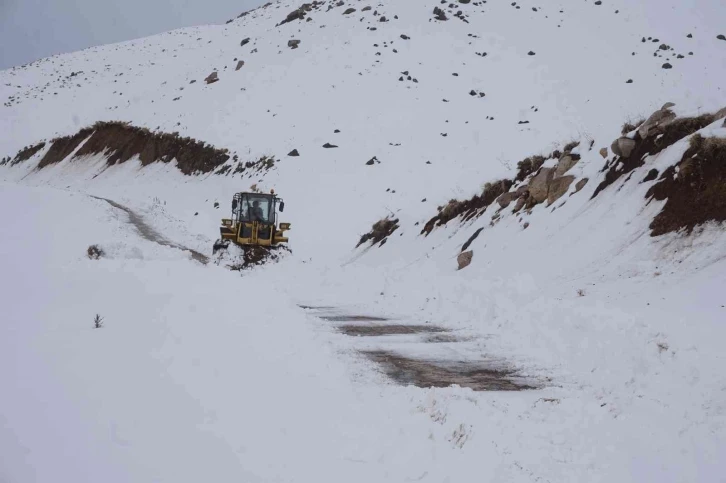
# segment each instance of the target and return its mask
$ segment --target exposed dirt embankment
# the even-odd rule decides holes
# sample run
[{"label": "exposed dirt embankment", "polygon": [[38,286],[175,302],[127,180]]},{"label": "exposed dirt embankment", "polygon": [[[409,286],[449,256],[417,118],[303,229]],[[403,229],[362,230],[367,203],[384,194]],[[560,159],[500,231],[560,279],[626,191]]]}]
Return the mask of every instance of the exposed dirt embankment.
[{"label": "exposed dirt embankment", "polygon": [[629,173],[645,164],[644,158],[648,155],[652,156],[657,154],[684,138],[711,124],[715,120],[715,116],[711,114],[706,114],[693,118],[680,118],[661,125],[652,126],[647,129],[637,129],[631,141],[633,147],[621,156],[616,156],[607,167],[608,170],[603,180],[592,195],[593,199],[602,191],[624,175]]},{"label": "exposed dirt embankment", "polygon": [[651,187],[646,196],[667,201],[661,212],[654,218],[650,226],[652,237],[683,229],[690,233],[697,225],[711,221],[721,222],[726,221],[726,138],[704,138],[698,134],[691,138],[690,147],[678,164],[664,171],[657,184]]},{"label": "exposed dirt embankment", "polygon": [[[669,168],[658,178],[658,170],[652,168],[641,182],[660,181],[648,191],[647,197],[668,201],[661,213],[650,223],[652,237],[683,229],[689,232],[696,226],[711,221],[726,222],[726,140],[718,138],[704,138],[697,134],[691,140],[691,147],[677,165]],[[457,219],[462,223],[482,215],[491,204],[498,202],[499,209],[492,219],[492,226],[499,217],[499,212],[514,203],[513,213],[530,209],[537,204],[546,202],[550,206],[569,191],[576,177],[565,174],[580,161],[581,156],[572,152],[578,143],[574,142],[565,146],[563,152],[555,151],[548,158],[558,160],[553,167],[543,167],[547,159],[543,156],[532,156],[518,163],[518,175],[512,180],[505,179],[486,184],[482,192],[467,200],[452,200],[447,204],[438,208],[438,214],[429,220],[421,231],[421,235],[428,235],[435,229]],[[600,182],[590,199],[593,199],[625,175],[631,174],[625,181],[629,181],[633,171],[644,166],[650,158],[726,116],[726,108],[712,114],[680,118],[670,109],[675,105],[668,103],[647,119],[623,126],[622,136],[614,141],[610,148],[613,154],[601,171]],[[575,183],[571,195],[580,191],[589,182],[587,177]],[[463,252],[482,231],[480,227],[462,247]],[[604,147],[599,153],[607,159],[608,150]]]},{"label": "exposed dirt embankment", "polygon": [[8,157],[0,161],[0,165],[4,165],[10,162],[10,166],[13,166],[29,159],[39,152],[39,151],[45,147],[46,143],[45,142],[41,142],[35,145],[26,147],[19,151],[16,155],[12,160]]},{"label": "exposed dirt embankment", "polygon": [[[156,162],[169,162],[176,159],[178,168],[186,175],[211,172],[226,162],[230,157],[227,149],[219,149],[197,140],[187,137],[182,137],[175,133],[161,133],[119,122],[100,122],[91,127],[84,128],[75,134],[50,140],[50,147],[38,164],[39,169],[58,163],[72,154],[74,159],[89,155],[102,154],[107,157],[107,164],[112,165],[125,162],[137,155],[143,166]],[[14,159],[13,164],[29,159],[45,146],[45,142],[19,152]]]}]

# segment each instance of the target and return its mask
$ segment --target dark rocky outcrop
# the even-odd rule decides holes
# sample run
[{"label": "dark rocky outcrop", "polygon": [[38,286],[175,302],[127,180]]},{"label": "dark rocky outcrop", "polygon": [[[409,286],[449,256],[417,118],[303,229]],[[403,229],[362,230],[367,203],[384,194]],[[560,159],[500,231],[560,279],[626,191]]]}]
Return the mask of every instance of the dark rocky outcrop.
[{"label": "dark rocky outcrop", "polygon": [[399,228],[398,219],[385,218],[380,220],[374,224],[369,232],[361,236],[356,248],[369,241],[371,246],[378,244],[382,246],[390,235]]},{"label": "dark rocky outcrop", "polygon": [[444,225],[453,219],[460,217],[465,221],[472,219],[481,215],[499,196],[508,191],[512,184],[512,180],[500,180],[495,182],[486,184],[481,194],[475,196],[468,200],[461,201],[457,200],[450,200],[446,206],[440,207],[439,213],[427,222],[421,232],[421,234],[428,235],[435,227]]},{"label": "dark rocky outcrop", "polygon": [[316,0],[310,3],[304,3],[298,8],[290,12],[286,17],[286,18],[279,23],[278,26],[297,20],[301,20],[305,19],[307,13],[317,9],[324,3],[320,1]]},{"label": "dark rocky outcrop", "polygon": [[446,16],[444,11],[440,8],[438,7],[434,7],[433,12],[435,20],[444,21],[448,20],[447,16]]}]

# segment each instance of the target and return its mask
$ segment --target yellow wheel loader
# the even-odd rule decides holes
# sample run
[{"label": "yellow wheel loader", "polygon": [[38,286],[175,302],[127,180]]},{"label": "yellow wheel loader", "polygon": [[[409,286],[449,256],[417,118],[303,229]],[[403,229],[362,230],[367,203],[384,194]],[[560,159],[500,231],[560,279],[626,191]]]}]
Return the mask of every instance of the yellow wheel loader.
[{"label": "yellow wheel loader", "polygon": [[243,248],[254,247],[277,248],[282,244],[288,242],[288,238],[284,236],[284,232],[290,229],[290,223],[278,223],[277,216],[278,205],[281,213],[284,209],[284,201],[272,191],[268,194],[264,193],[244,192],[234,194],[232,202],[232,214],[231,218],[222,219],[220,230],[221,237],[215,243],[213,249],[214,254],[221,249],[226,249],[231,242]]}]

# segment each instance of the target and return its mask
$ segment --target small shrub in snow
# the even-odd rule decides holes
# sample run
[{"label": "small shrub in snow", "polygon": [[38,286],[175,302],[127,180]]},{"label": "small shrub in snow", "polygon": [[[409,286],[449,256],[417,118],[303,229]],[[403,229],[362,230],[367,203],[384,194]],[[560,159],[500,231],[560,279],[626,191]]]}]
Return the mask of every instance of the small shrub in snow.
[{"label": "small shrub in snow", "polygon": [[88,258],[93,260],[97,260],[100,258],[105,256],[105,252],[99,246],[94,244],[95,245],[90,245],[87,250],[87,254]]},{"label": "small shrub in snow", "polygon": [[585,291],[582,289],[578,289],[577,291],[577,295],[580,297],[584,297],[585,295]]},{"label": "small shrub in snow", "polygon": [[621,134],[624,135],[634,130],[640,126],[645,122],[645,118],[640,117],[633,122],[630,118],[624,123],[621,129]]},{"label": "small shrub in snow", "polygon": [[94,320],[94,328],[102,328],[103,326],[103,321],[104,319],[98,314],[96,314]]}]

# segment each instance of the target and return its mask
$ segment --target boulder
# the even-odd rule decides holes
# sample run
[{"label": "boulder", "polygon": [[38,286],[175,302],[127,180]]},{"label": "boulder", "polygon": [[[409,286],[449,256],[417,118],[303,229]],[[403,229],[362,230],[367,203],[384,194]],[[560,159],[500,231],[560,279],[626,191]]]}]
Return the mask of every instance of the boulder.
[{"label": "boulder", "polygon": [[205,78],[205,82],[208,84],[210,84],[218,81],[219,80],[218,75],[219,74],[215,71],[214,71]]},{"label": "boulder", "polygon": [[499,196],[496,201],[500,206],[503,209],[509,206],[513,200],[517,200],[518,196],[516,192],[507,192]]},{"label": "boulder", "polygon": [[300,8],[294,10],[287,15],[285,19],[280,24],[280,25],[291,22],[295,20],[301,20],[304,18],[305,14],[305,10],[304,8]]},{"label": "boulder", "polygon": [[240,45],[243,46],[250,42],[250,38],[246,38],[242,40]]},{"label": "boulder", "polygon": [[369,6],[365,6],[367,7],[363,7],[362,10],[363,11],[367,11],[371,10],[371,7]]},{"label": "boulder", "polygon": [[241,67],[244,66],[245,61],[239,60],[235,69],[236,71],[240,70]]},{"label": "boulder", "polygon": [[611,150],[614,154],[623,158],[629,157],[632,152],[635,148],[637,144],[635,140],[625,137],[621,137],[614,141],[611,146]]},{"label": "boulder", "polygon": [[292,39],[290,40],[289,40],[287,45],[292,49],[297,49],[301,41],[296,39]]},{"label": "boulder", "polygon": [[578,192],[588,183],[589,179],[587,178],[583,178],[576,183],[575,188],[575,192]]},{"label": "boulder", "polygon": [[347,8],[343,13],[343,15],[347,15],[355,12],[357,10],[354,8]]},{"label": "boulder", "polygon": [[471,250],[460,253],[457,258],[458,267],[458,271],[470,265],[471,261],[473,257],[473,252],[474,251]]},{"label": "boulder", "polygon": [[653,113],[638,129],[639,136],[643,139],[657,132],[659,128],[669,124],[676,118],[676,114],[669,109],[675,105],[675,104],[668,102],[659,110]]},{"label": "boulder", "polygon": [[288,156],[295,157],[299,156],[299,153],[297,149],[293,149],[292,151],[288,153]]},{"label": "boulder", "polygon": [[549,185],[553,178],[554,174],[554,169],[550,168],[542,168],[538,174],[531,180],[528,187],[529,195],[537,204],[547,200]]},{"label": "boulder", "polygon": [[570,186],[576,177],[573,176],[562,176],[564,177],[555,178],[550,181],[547,197],[549,206],[562,196],[568,191]]},{"label": "boulder", "polygon": [[517,202],[514,207],[513,212],[515,212],[515,213],[519,211],[525,206],[526,202],[526,197],[522,197],[518,199]]},{"label": "boulder", "polygon": [[607,159],[608,155],[608,148],[605,147],[600,149],[599,154],[605,159]]},{"label": "boulder", "polygon": [[562,157],[559,161],[556,168],[555,175],[557,178],[563,175],[569,170],[577,164],[580,158],[575,156],[568,154]]}]

